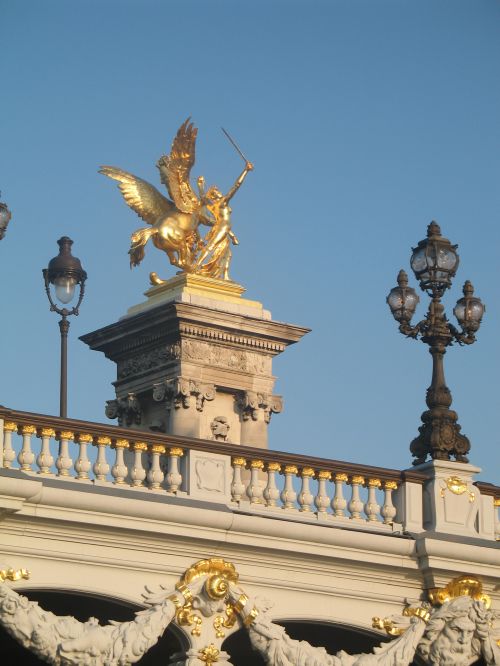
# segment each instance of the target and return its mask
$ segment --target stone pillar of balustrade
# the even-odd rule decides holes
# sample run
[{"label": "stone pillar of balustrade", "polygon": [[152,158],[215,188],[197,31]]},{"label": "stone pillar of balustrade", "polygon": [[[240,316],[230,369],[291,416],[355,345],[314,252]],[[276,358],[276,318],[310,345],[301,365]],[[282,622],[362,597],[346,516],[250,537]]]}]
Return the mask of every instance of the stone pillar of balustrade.
[{"label": "stone pillar of balustrade", "polygon": [[470,464],[452,461],[432,460],[408,470],[408,477],[394,494],[394,503],[397,510],[396,521],[402,524],[406,532],[448,534],[463,537],[474,537],[495,540],[495,514],[494,497],[481,492],[474,482],[481,469]]},{"label": "stone pillar of balustrade", "polygon": [[117,365],[117,378],[114,384],[116,396],[107,402],[106,415],[118,420],[119,425],[135,429],[268,448],[268,425],[272,416],[282,411],[282,398],[273,394],[275,379],[272,372],[272,359],[298,340],[310,329],[271,320],[271,314],[258,302],[243,298],[244,288],[232,281],[218,280],[196,275],[180,274],[145,292],[146,301],[131,308],[119,321],[85,335],[80,338],[94,350],[102,352]]}]

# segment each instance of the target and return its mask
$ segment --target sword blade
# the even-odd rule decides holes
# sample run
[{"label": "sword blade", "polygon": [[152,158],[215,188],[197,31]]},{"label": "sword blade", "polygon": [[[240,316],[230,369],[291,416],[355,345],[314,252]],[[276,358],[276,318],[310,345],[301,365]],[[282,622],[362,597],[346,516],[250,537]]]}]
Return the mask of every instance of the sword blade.
[{"label": "sword blade", "polygon": [[237,151],[244,161],[247,163],[248,161],[236,143],[227,131],[222,127],[221,128],[222,130],[230,142]]}]

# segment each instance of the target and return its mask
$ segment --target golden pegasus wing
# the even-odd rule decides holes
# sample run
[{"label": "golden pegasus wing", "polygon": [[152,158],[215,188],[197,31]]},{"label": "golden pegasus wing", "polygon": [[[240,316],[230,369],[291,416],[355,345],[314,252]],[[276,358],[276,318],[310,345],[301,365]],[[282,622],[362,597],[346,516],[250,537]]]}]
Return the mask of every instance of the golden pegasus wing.
[{"label": "golden pegasus wing", "polygon": [[185,213],[193,213],[199,210],[201,206],[201,202],[191,186],[190,181],[190,172],[195,160],[195,147],[197,130],[188,118],[180,127],[173,141],[170,154],[161,156],[157,164],[162,182],[167,188],[170,196],[179,210]]},{"label": "golden pegasus wing", "polygon": [[143,220],[149,224],[155,224],[161,216],[165,216],[176,211],[175,205],[168,199],[161,194],[154,186],[130,173],[115,167],[109,166],[101,166],[98,172],[119,182],[118,186],[128,206],[138,214]]}]

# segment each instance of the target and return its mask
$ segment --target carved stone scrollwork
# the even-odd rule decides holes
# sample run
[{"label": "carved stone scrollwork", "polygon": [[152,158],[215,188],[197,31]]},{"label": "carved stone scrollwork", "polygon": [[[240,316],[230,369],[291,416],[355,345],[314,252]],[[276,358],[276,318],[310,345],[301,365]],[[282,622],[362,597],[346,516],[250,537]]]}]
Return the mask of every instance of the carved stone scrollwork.
[{"label": "carved stone scrollwork", "polygon": [[105,414],[109,419],[113,419],[117,418],[120,426],[140,425],[142,420],[142,412],[140,403],[135,394],[130,392],[124,397],[106,401]]},{"label": "carved stone scrollwork", "polygon": [[206,400],[210,401],[215,398],[216,390],[213,384],[199,382],[181,377],[173,379],[168,379],[153,385],[153,399],[158,402],[166,401],[169,411],[172,406],[176,409],[183,408],[187,409],[191,407],[194,399],[194,404],[197,410],[202,412]]},{"label": "carved stone scrollwork", "polygon": [[280,413],[283,408],[283,402],[281,396],[271,395],[251,391],[247,391],[237,397],[237,403],[242,413],[242,417],[244,421],[252,420],[257,421],[259,418],[259,410],[262,410],[265,422],[270,423],[272,413]]},{"label": "carved stone scrollwork", "polygon": [[375,648],[373,652],[352,655],[342,651],[332,656],[323,648],[290,638],[283,627],[274,623],[268,611],[272,604],[264,599],[250,597],[238,584],[238,575],[233,564],[218,558],[199,561],[187,570],[175,585],[175,589],[161,585],[155,591],[147,588],[143,596],[146,609],[141,611],[129,622],[115,622],[102,626],[93,618],[83,623],[70,616],[61,617],[46,611],[11,588],[5,581],[16,581],[29,576],[25,570],[2,569],[0,573],[0,622],[9,634],[44,661],[59,666],[82,664],[97,666],[116,666],[135,663],[154,645],[171,622],[190,634],[190,646],[186,653],[177,654],[176,666],[192,666],[200,662],[207,665],[230,666],[229,657],[222,649],[222,640],[241,627],[246,627],[253,648],[259,652],[268,666],[408,666],[413,663],[416,655],[426,664],[434,666],[469,666],[482,657],[486,666],[500,666],[500,653],[493,627],[499,615],[490,610],[491,598],[482,591],[481,583],[472,576],[463,576],[454,580],[444,588],[429,590],[429,603],[405,608],[402,614],[382,619],[374,617],[374,627],[386,630],[394,639]]}]

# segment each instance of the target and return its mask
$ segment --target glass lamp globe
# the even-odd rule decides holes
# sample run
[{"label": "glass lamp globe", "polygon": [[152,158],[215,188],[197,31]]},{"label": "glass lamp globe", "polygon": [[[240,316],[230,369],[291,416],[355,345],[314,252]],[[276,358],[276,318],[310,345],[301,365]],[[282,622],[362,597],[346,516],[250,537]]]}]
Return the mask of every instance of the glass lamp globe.
[{"label": "glass lamp globe", "polygon": [[464,297],[458,300],[453,312],[463,330],[467,332],[474,332],[478,330],[486,308],[478,297],[473,296],[474,290],[472,283],[470,281],[466,281],[463,288]]},{"label": "glass lamp globe", "polygon": [[56,297],[62,304],[66,305],[73,299],[77,282],[74,277],[61,276],[55,279],[54,284]]},{"label": "glass lamp globe", "polygon": [[[73,242],[68,236],[64,236],[57,241],[59,248],[59,254],[51,259],[48,265],[48,268],[43,270],[46,290],[52,309],[57,309],[52,299],[50,288],[51,284],[54,288],[56,298],[61,304],[66,305],[72,301],[75,295],[75,289],[78,284],[80,287],[80,300],[77,307],[78,308],[83,296],[84,283],[87,277],[86,273],[83,269],[80,260],[72,255],[71,248]],[[76,310],[70,314],[77,314],[77,308]]]},{"label": "glass lamp globe", "polygon": [[433,295],[441,296],[451,284],[451,278],[455,275],[459,262],[456,245],[452,245],[449,240],[442,236],[438,223],[432,222],[427,228],[427,238],[419,242],[417,246],[413,251],[410,262],[413,271],[420,284],[421,289]]},{"label": "glass lamp globe", "polygon": [[387,297],[386,301],[390,308],[393,317],[399,322],[409,322],[411,319],[420,300],[414,289],[408,286],[408,277],[405,271],[401,270],[397,277],[398,286],[392,289]]}]

